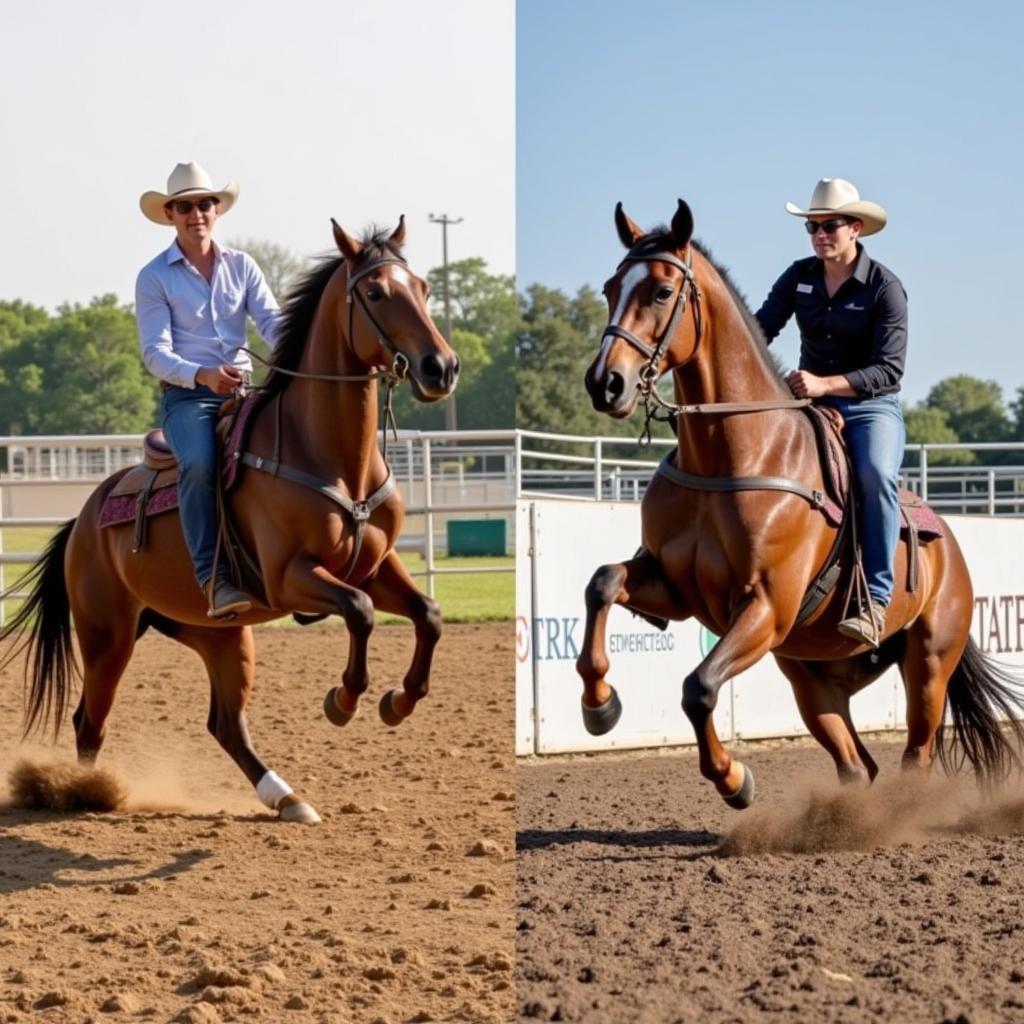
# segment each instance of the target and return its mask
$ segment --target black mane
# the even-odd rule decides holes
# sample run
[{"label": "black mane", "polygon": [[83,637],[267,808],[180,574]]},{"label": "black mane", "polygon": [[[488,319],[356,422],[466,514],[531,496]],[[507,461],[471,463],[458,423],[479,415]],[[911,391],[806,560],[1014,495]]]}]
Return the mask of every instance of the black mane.
[{"label": "black mane", "polygon": [[[740,313],[745,325],[766,365],[788,392],[782,373],[776,360],[769,350],[762,328],[750,308],[746,298],[733,281],[727,268],[717,262],[708,248],[701,242],[694,239],[690,241],[694,247],[712,266],[721,278]],[[660,251],[675,252],[677,245],[669,228],[664,225],[660,225],[639,239],[631,251],[633,254],[644,255]]]},{"label": "black mane", "polygon": [[[269,360],[268,373],[264,389],[267,394],[274,395],[284,390],[293,378],[283,373],[273,373],[273,369],[297,370],[311,330],[314,317],[322,295],[331,277],[346,260],[342,255],[330,254],[319,259],[315,266],[291,288],[283,304],[277,344]],[[374,225],[367,229],[360,240],[362,249],[353,271],[371,262],[386,258],[402,257],[401,247],[391,241],[389,230]]]}]

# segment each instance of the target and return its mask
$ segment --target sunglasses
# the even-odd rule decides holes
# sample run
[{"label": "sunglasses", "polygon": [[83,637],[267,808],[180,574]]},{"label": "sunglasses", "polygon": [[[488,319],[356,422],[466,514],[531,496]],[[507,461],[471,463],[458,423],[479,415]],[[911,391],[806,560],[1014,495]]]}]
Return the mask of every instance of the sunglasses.
[{"label": "sunglasses", "polygon": [[845,218],[837,218],[820,223],[814,222],[809,220],[805,221],[805,229],[809,235],[815,235],[819,229],[830,235],[833,234],[841,227],[850,224],[849,220]]},{"label": "sunglasses", "polygon": [[189,214],[195,206],[201,213],[207,213],[218,204],[218,199],[207,197],[194,202],[187,200],[177,200],[170,203],[176,213],[183,216]]}]

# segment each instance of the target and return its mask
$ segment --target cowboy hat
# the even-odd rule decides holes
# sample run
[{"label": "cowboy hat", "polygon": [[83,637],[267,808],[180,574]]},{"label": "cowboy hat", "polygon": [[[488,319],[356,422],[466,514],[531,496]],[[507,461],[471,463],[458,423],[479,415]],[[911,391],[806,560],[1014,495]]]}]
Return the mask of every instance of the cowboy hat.
[{"label": "cowboy hat", "polygon": [[857,188],[847,180],[839,178],[823,178],[816,184],[807,210],[802,210],[791,202],[786,202],[786,211],[795,216],[804,217],[833,214],[859,219],[863,225],[860,236],[867,236],[881,231],[887,223],[887,212],[877,203],[861,200]]},{"label": "cowboy hat", "polygon": [[233,206],[239,191],[237,182],[231,182],[220,190],[214,190],[209,174],[201,166],[194,162],[177,164],[167,180],[167,194],[149,190],[141,195],[139,202],[140,208],[145,216],[155,223],[166,226],[170,223],[165,214],[164,208],[165,204],[175,199],[181,199],[196,196],[210,196],[218,199],[220,215],[226,212]]}]

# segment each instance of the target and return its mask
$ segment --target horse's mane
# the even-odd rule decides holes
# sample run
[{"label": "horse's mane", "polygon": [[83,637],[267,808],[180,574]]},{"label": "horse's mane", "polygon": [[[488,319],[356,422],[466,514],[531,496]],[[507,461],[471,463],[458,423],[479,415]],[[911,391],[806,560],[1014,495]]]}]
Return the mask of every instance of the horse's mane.
[{"label": "horse's mane", "polygon": [[[708,247],[694,238],[690,243],[712,266],[722,280],[755,344],[756,350],[771,373],[788,392],[788,388],[776,360],[770,352],[762,328],[750,308],[746,298],[733,281],[727,268],[715,260]],[[668,226],[660,224],[640,239],[631,251],[640,254],[662,251],[675,251],[676,243]]]},{"label": "horse's mane", "polygon": [[[265,391],[269,396],[284,391],[293,378],[283,373],[272,373],[273,367],[292,371],[297,369],[307,342],[321,297],[332,276],[345,261],[345,257],[335,254],[329,254],[319,259],[314,267],[291,288],[283,305],[276,346],[270,359]],[[363,248],[352,271],[370,262],[389,257],[402,257],[402,247],[391,241],[389,229],[372,225],[363,232],[360,242]]]}]

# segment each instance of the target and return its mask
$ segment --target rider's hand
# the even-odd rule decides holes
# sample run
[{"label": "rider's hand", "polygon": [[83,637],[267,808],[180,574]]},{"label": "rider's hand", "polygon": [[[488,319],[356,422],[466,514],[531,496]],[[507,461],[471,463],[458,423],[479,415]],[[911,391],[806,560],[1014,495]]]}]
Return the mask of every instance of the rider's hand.
[{"label": "rider's hand", "polygon": [[796,370],[789,373],[785,379],[795,397],[800,398],[812,398],[821,397],[828,393],[825,380],[806,371]]},{"label": "rider's hand", "polygon": [[204,385],[217,394],[231,394],[242,382],[242,372],[233,367],[223,364],[216,367],[201,367],[197,373],[195,379],[197,385]]}]

